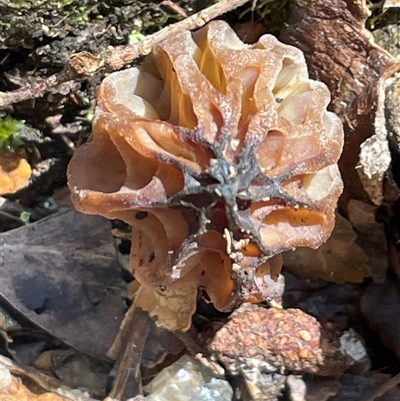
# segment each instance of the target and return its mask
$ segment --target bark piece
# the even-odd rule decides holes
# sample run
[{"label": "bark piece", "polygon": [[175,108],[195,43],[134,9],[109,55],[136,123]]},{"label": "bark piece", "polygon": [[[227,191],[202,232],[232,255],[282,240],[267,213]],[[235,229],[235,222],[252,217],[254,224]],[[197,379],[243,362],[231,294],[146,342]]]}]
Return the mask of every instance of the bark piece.
[{"label": "bark piece", "polygon": [[361,299],[361,310],[368,323],[379,335],[387,347],[394,350],[396,355],[400,360],[400,317],[398,313],[398,306],[400,302],[400,283],[398,277],[392,274],[388,274],[384,283],[380,284],[372,284],[363,295]]},{"label": "bark piece", "polygon": [[[328,86],[333,96],[331,107],[342,119],[344,123],[346,143],[340,163],[345,185],[342,203],[345,207],[350,199],[366,199],[371,198],[374,203],[380,204],[384,197],[384,182],[391,159],[385,125],[384,92],[388,79],[399,70],[400,65],[393,56],[374,43],[371,35],[364,26],[369,13],[364,0],[329,1],[296,0],[294,4],[292,16],[282,33],[282,40],[296,46],[303,50],[310,69],[311,76],[320,80]],[[360,147],[361,155],[359,159]]]}]

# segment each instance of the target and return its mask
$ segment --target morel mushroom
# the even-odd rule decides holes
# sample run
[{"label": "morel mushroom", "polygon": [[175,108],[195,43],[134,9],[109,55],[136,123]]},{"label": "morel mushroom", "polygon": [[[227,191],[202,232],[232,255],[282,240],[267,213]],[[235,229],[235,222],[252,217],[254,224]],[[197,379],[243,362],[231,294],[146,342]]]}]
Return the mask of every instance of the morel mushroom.
[{"label": "morel mushroom", "polygon": [[76,151],[69,167],[69,183],[74,204],[80,211],[124,220],[133,227],[130,263],[137,280],[155,288],[162,288],[174,285],[203,287],[219,310],[229,309],[238,297],[253,297],[250,278],[270,272],[269,262],[274,255],[299,246],[319,247],[329,236],[334,226],[334,210],[343,186],[336,163],[341,153],[343,136],[340,120],[332,113],[325,111],[331,97],[324,84],[309,79],[303,54],[295,48],[282,44],[273,36],[265,35],[254,45],[243,44],[225,22],[215,21],[195,32],[184,31],[171,36],[156,47],[141,66],[110,74],[99,87],[98,101],[91,139]]}]

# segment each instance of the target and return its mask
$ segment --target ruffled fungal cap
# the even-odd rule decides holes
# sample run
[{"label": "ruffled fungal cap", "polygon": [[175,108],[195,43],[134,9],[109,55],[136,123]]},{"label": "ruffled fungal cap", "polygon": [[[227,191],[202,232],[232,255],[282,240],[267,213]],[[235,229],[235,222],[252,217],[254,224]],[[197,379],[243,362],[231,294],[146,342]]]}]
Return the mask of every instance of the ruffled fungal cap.
[{"label": "ruffled fungal cap", "polygon": [[110,74],[99,87],[97,110],[91,139],[76,151],[69,167],[69,183],[74,204],[80,211],[123,220],[133,226],[132,246],[130,260],[135,276],[140,282],[159,288],[175,285],[197,285],[205,288],[214,304],[221,310],[230,307],[237,293],[250,297],[252,290],[240,288],[242,283],[260,274],[269,273],[268,260],[283,251],[301,246],[318,247],[329,237],[334,225],[334,210],[343,185],[336,164],[341,152],[343,139],[342,127],[338,117],[325,110],[331,97],[324,84],[310,80],[302,53],[293,47],[282,44],[273,36],[265,35],[253,46],[243,44],[225,22],[215,21],[195,32],[184,31],[172,36],[160,44],[141,66]]}]

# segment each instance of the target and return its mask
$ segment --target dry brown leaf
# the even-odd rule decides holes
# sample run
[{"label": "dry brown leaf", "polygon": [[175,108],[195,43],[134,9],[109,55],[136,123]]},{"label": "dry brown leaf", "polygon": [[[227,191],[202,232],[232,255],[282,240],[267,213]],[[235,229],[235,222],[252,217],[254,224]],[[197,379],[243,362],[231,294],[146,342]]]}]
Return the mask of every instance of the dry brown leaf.
[{"label": "dry brown leaf", "polygon": [[3,401],[71,401],[70,398],[63,397],[57,394],[49,392],[44,393],[40,394],[36,394],[30,391],[22,382],[22,380],[12,375],[11,380],[7,381],[6,387],[1,386],[0,391],[0,399]]},{"label": "dry brown leaf", "polygon": [[11,360],[5,357],[0,355],[0,400],[3,401],[95,401],[88,394],[76,389],[70,389],[65,386],[63,382],[53,377],[47,376],[33,368],[25,366],[18,365]]},{"label": "dry brown leaf", "polygon": [[371,284],[364,293],[361,299],[361,310],[370,327],[377,331],[387,348],[393,349],[396,355],[400,360],[400,318],[399,314],[400,296],[400,281],[398,277],[393,274],[388,274],[384,283],[380,284]]},{"label": "dry brown leaf", "polygon": [[120,270],[116,261],[109,222],[99,216],[83,215],[73,210],[53,215],[30,225],[0,234],[2,266],[0,285],[0,297],[32,322],[66,343],[80,350],[103,357],[109,348],[118,332],[125,310],[122,300],[123,287],[119,275]]},{"label": "dry brown leaf", "polygon": [[353,229],[351,223],[346,219],[338,214],[336,220],[336,226],[331,236],[325,244],[315,251],[307,248],[299,248],[294,251],[287,251],[283,256],[284,266],[288,268],[299,277],[311,279],[321,278],[327,280],[335,282],[352,282],[359,283],[371,275],[371,268],[369,264],[369,258],[362,248],[356,243],[357,235]]},{"label": "dry brown leaf", "polygon": [[20,152],[12,152],[4,149],[0,151],[0,195],[14,193],[25,187],[28,183],[31,175],[31,167],[25,158],[23,158]]},{"label": "dry brown leaf", "polygon": [[150,316],[155,318],[157,325],[172,331],[179,330],[185,331],[189,329],[192,321],[192,316],[196,310],[197,286],[172,286],[163,290],[158,289],[142,284],[135,298],[134,306],[139,307],[149,312]]},{"label": "dry brown leaf", "polygon": [[[63,397],[57,394],[49,392],[44,393],[40,394],[36,394],[32,392],[22,383],[21,379],[11,375],[5,381],[3,375],[0,388],[0,397],[1,401],[71,401],[70,398]],[[2,371],[0,374],[4,375]]]}]

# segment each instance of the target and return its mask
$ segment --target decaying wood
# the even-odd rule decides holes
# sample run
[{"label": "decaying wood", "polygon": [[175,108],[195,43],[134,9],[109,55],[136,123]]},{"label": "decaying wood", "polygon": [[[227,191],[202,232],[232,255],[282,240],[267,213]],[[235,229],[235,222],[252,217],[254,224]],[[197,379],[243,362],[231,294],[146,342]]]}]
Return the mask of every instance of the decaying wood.
[{"label": "decaying wood", "polygon": [[[359,160],[360,147],[363,142],[370,138],[386,124],[380,124],[379,116],[383,114],[384,90],[385,82],[399,67],[399,62],[390,54],[373,42],[370,32],[364,26],[369,13],[365,0],[354,0],[338,1],[324,0],[316,2],[311,0],[295,0],[291,17],[283,31],[281,39],[301,49],[305,54],[312,76],[324,82],[329,88],[332,94],[331,108],[343,119],[345,131],[345,145],[340,164],[345,187],[341,205],[345,207],[350,199],[371,199],[376,203],[380,203],[383,197],[382,180],[390,162],[390,155],[385,133],[384,142],[376,137],[366,144],[365,163]],[[367,176],[368,182],[359,178],[359,169]],[[368,164],[369,160],[373,161],[373,166]],[[376,183],[370,178],[378,178]]]}]

